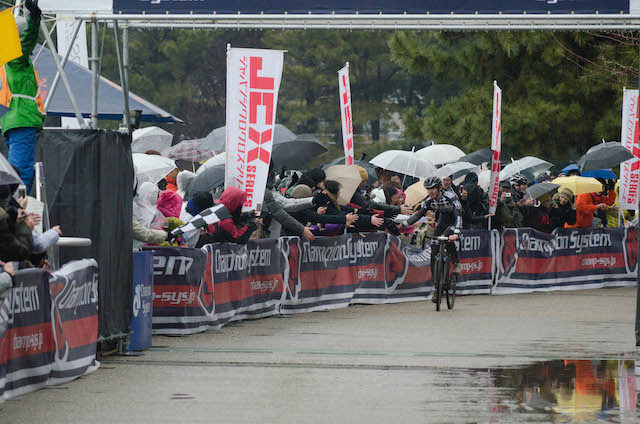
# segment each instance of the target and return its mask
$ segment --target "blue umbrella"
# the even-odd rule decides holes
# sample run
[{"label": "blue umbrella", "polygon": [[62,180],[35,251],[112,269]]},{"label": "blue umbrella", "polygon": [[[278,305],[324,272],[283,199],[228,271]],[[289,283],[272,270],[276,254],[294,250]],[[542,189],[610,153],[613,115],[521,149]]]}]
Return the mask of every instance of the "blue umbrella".
[{"label": "blue umbrella", "polygon": [[[91,118],[92,102],[91,96],[86,93],[91,93],[92,81],[92,74],[90,70],[69,60],[64,68],[70,83],[81,113],[85,118]],[[110,120],[122,120],[124,105],[124,97],[122,87],[103,77],[99,77],[98,114],[99,119]],[[182,122],[180,119],[136,95],[130,92],[130,98],[129,103],[131,111],[142,110],[141,121],[148,122]],[[55,78],[57,70],[51,51],[45,47],[34,63],[39,75],[42,84],[43,100],[46,100],[46,96]],[[74,110],[68,95],[61,81],[57,87],[52,100],[47,111],[47,115],[54,116],[75,117]],[[40,44],[34,50],[39,52]]]},{"label": "blue umbrella", "polygon": [[569,172],[570,171],[575,170],[580,171],[579,166],[578,168],[577,164],[570,164],[561,170],[561,172],[565,173],[565,174]]},{"label": "blue umbrella", "polygon": [[582,175],[580,176],[587,177],[608,179],[616,179],[618,178],[614,172],[610,169],[601,169],[599,170],[589,171],[582,173]]}]

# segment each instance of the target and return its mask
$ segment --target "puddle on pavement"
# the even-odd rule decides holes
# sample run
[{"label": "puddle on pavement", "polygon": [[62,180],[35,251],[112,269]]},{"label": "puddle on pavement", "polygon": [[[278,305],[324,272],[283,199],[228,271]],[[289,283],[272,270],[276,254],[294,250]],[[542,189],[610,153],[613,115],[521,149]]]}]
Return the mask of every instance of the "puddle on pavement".
[{"label": "puddle on pavement", "polygon": [[[637,407],[640,384],[640,362],[637,371],[633,360],[554,360],[513,368],[493,369],[489,371],[493,385],[501,393],[490,402],[490,416],[495,418],[489,422],[508,422],[503,419],[507,414],[516,421],[530,421],[568,423],[597,422],[628,423],[640,422]],[[512,414],[524,414],[517,417]]]}]

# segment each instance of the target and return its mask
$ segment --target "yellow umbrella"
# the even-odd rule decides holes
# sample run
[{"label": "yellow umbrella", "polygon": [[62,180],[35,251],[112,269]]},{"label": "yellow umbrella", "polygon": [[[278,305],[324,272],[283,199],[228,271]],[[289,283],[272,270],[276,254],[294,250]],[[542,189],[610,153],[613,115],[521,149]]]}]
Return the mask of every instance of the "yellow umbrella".
[{"label": "yellow umbrella", "polygon": [[424,181],[422,179],[410,186],[405,190],[406,199],[404,203],[413,208],[417,204],[427,198],[428,194],[427,190],[424,186]]},{"label": "yellow umbrella", "polygon": [[341,185],[338,201],[339,205],[346,205],[351,202],[353,195],[362,181],[362,178],[357,165],[334,165],[325,170],[326,180],[331,180],[338,181]]},{"label": "yellow umbrella", "polygon": [[552,183],[560,185],[560,189],[565,188],[569,189],[576,195],[587,193],[598,193],[603,191],[603,186],[597,179],[589,177],[573,176],[568,177],[559,177],[553,180]]}]

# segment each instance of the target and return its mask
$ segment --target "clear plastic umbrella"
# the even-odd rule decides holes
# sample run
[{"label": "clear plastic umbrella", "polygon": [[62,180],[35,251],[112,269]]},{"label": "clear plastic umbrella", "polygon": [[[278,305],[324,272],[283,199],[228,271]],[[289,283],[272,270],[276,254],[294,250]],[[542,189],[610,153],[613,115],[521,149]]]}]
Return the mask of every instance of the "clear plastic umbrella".
[{"label": "clear plastic umbrella", "polygon": [[362,181],[359,171],[356,165],[335,165],[325,170],[326,180],[333,180],[338,181],[341,185],[340,194],[338,199],[339,205],[346,205],[351,202],[353,195]]},{"label": "clear plastic umbrella", "polygon": [[183,160],[195,162],[205,161],[214,156],[214,152],[209,150],[205,150],[200,147],[202,140],[200,139],[196,139],[192,140],[185,140],[177,144],[162,151],[163,156],[177,160]]},{"label": "clear plastic umbrella", "polygon": [[527,171],[533,174],[546,171],[551,168],[553,164],[538,158],[530,156],[528,156],[517,160],[505,166],[500,173],[500,181],[506,180],[512,176],[523,171]]},{"label": "clear plastic umbrella", "polygon": [[5,156],[0,154],[0,185],[22,184],[21,179],[18,174],[13,168]]},{"label": "clear plastic umbrella", "polygon": [[462,150],[455,146],[447,144],[435,144],[421,149],[416,152],[417,156],[434,164],[435,165],[440,165],[452,163],[457,161],[466,154]]},{"label": "clear plastic umbrella", "polygon": [[207,169],[220,165],[225,165],[226,161],[226,152],[223,151],[205,162],[200,166],[196,172],[196,174],[200,174],[206,170]]},{"label": "clear plastic umbrella", "polygon": [[[212,150],[215,152],[223,152],[226,148],[226,127],[221,127],[214,130],[203,139],[200,147],[205,150]],[[286,127],[280,124],[276,124],[274,128],[274,133],[273,144],[289,141],[295,139],[296,135]]]},{"label": "clear plastic umbrella", "polygon": [[391,171],[420,178],[425,178],[437,175],[437,170],[432,163],[417,156],[415,152],[396,150],[390,150],[381,153],[371,160],[370,163],[381,168]]},{"label": "clear plastic umbrella", "polygon": [[480,168],[478,166],[472,163],[466,162],[456,162],[454,163],[448,164],[438,169],[437,174],[441,178],[445,177],[450,176],[454,179],[467,174],[474,170],[478,170]]},{"label": "clear plastic umbrella", "polygon": [[161,180],[176,167],[175,161],[165,157],[157,155],[150,155],[138,153],[132,153],[134,169],[137,182],[139,185],[145,182],[149,182],[156,184]]},{"label": "clear plastic umbrella", "polygon": [[138,129],[133,132],[132,137],[132,143],[131,148],[133,153],[144,153],[151,149],[160,152],[170,147],[173,139],[173,134],[170,133],[158,127],[153,126]]}]

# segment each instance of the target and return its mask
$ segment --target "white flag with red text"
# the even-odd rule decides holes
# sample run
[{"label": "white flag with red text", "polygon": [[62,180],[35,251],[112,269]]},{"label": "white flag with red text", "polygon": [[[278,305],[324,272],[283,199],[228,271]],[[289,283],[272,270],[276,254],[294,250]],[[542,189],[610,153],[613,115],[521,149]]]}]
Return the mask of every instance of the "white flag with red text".
[{"label": "white flag with red text", "polygon": [[489,200],[489,213],[495,213],[497,206],[499,190],[500,171],[501,133],[501,109],[502,91],[494,80],[493,107],[492,130],[492,137],[491,148],[493,152],[490,181]]},{"label": "white flag with red text", "polygon": [[638,193],[640,174],[640,154],[638,120],[638,90],[630,90],[624,89],[623,100],[621,144],[631,152],[636,157],[620,164],[620,181],[619,200],[620,208],[625,209],[638,209]]},{"label": "white flag with red text", "polygon": [[343,142],[345,155],[345,164],[350,165],[354,164],[354,154],[353,131],[352,114],[351,97],[349,77],[349,69],[348,65],[339,70],[338,74],[339,80],[339,86],[340,102],[342,125]]},{"label": "white flag with red text", "polygon": [[272,149],[278,96],[283,67],[284,52],[276,50],[229,48],[227,55],[226,136],[226,154],[225,187],[233,186],[244,190],[248,195],[242,210],[261,210],[268,177],[268,172]]}]

